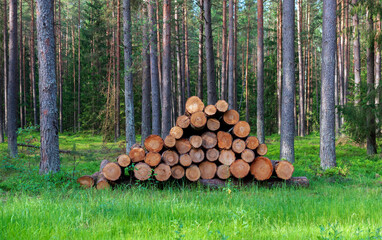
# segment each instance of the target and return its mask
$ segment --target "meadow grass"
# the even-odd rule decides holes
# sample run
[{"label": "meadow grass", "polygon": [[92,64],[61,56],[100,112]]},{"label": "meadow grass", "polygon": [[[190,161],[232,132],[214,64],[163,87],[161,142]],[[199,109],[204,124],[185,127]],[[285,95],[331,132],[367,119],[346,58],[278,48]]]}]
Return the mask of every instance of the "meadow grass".
[{"label": "meadow grass", "polygon": [[[64,155],[62,159],[62,170],[61,174],[38,176],[38,154],[20,150],[20,158],[13,160],[6,157],[6,144],[0,144],[0,150],[3,156],[0,166],[0,239],[382,239],[382,178],[382,161],[379,156],[366,157],[366,150],[356,145],[349,140],[338,140],[337,149],[338,168],[328,171],[322,171],[319,167],[319,136],[313,135],[296,139],[296,151],[295,176],[308,176],[311,184],[309,188],[297,188],[284,186],[269,189],[256,184],[238,187],[231,185],[218,189],[211,189],[184,181],[162,184],[152,181],[143,184],[139,182],[112,190],[101,191],[80,189],[75,182],[76,177],[96,171],[99,166],[99,160],[105,158],[114,159],[123,149],[123,143],[103,143],[101,136],[84,135],[64,135],[60,137],[60,149],[72,150],[75,142],[75,151],[79,153],[74,169],[73,156]],[[277,159],[279,152],[279,135],[266,138],[269,148],[268,156],[272,159]]]}]

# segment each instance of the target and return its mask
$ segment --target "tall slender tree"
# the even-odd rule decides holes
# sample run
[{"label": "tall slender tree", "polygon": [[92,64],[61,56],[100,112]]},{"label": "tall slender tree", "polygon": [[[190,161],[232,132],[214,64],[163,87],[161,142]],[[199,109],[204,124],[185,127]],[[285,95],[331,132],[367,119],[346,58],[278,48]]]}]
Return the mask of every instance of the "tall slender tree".
[{"label": "tall slender tree", "polygon": [[[358,105],[360,101],[360,94],[361,74],[361,65],[360,44],[360,34],[358,25],[359,23],[358,15],[357,11],[353,11],[354,13],[353,17],[352,18],[353,28],[354,26],[353,35],[353,44],[354,64],[354,72],[355,96],[355,100],[353,104]],[[357,7],[357,0],[352,0],[353,7]]]},{"label": "tall slender tree", "polygon": [[152,134],[160,135],[161,131],[161,127],[159,119],[160,119],[160,89],[159,80],[157,48],[157,33],[155,11],[154,5],[157,9],[158,8],[155,4],[154,0],[149,0],[148,8],[149,6],[148,15],[149,20],[150,38],[150,65],[151,87],[151,91],[152,113]]},{"label": "tall slender tree", "polygon": [[321,167],[325,169],[337,166],[336,165],[335,140],[335,112],[334,89],[335,66],[336,38],[336,0],[323,0],[323,16],[322,39],[322,62],[321,85],[321,100],[320,123],[320,151]]},{"label": "tall slender tree", "polygon": [[[203,99],[203,39],[204,35],[203,33],[204,19],[203,4],[203,0],[199,0],[200,10],[199,23],[199,27],[198,56],[198,62],[197,89],[197,96],[201,99]],[[225,1],[227,0],[222,0]]]},{"label": "tall slender tree", "polygon": [[221,57],[222,61],[221,70],[221,94],[220,98],[226,100],[228,95],[227,91],[228,87],[227,82],[227,75],[226,71],[227,55],[226,51],[227,49],[226,44],[227,46],[227,28],[226,24],[227,6],[227,1],[223,0],[222,18],[223,22],[222,27],[222,52]]},{"label": "tall slender tree", "polygon": [[23,93],[23,84],[22,86],[23,80],[22,78],[23,74],[23,61],[22,63],[23,57],[23,9],[22,5],[23,1],[21,0],[20,0],[19,9],[20,13],[19,30],[19,77],[19,104],[20,126],[22,128],[24,128],[24,124],[23,107],[23,101],[22,103],[23,97],[22,99]]},{"label": "tall slender tree", "polygon": [[41,150],[40,151],[41,157],[39,174],[46,174],[50,172],[56,172],[60,170],[59,148],[58,131],[58,114],[56,102],[57,100],[57,91],[55,65],[56,65],[55,50],[54,21],[54,2],[49,0],[37,0],[37,38],[38,48],[39,70],[39,89],[40,119]]},{"label": "tall slender tree", "polygon": [[184,93],[185,93],[183,84],[182,84],[184,81],[182,71],[183,60],[181,56],[181,44],[179,26],[179,4],[176,0],[175,5],[174,13],[175,23],[175,30],[176,42],[175,46],[176,56],[176,61],[177,91],[178,92],[177,99],[177,104],[178,110],[177,108],[178,115],[182,115],[183,111],[183,105]]},{"label": "tall slender tree", "polygon": [[211,0],[204,0],[203,4],[204,6],[204,14],[205,32],[206,30],[205,37],[206,35],[205,44],[206,53],[207,69],[207,104],[215,104],[217,100],[217,94],[215,76],[216,76],[215,71],[215,64],[213,46],[212,26],[211,13]]},{"label": "tall slender tree", "polygon": [[58,0],[58,50],[58,60],[59,62],[58,71],[59,79],[58,77],[59,97],[59,130],[61,134],[63,131],[63,78],[62,74],[63,70],[62,71],[63,66],[62,53],[62,31],[61,12],[61,0]]},{"label": "tall slender tree", "polygon": [[78,0],[78,44],[78,56],[77,54],[78,60],[78,81],[77,88],[78,86],[77,95],[77,122],[78,126],[77,127],[78,131],[80,131],[81,121],[80,122],[81,108],[81,0]]},{"label": "tall slender tree", "polygon": [[136,142],[135,135],[134,107],[133,77],[132,72],[132,53],[131,30],[131,17],[130,0],[123,0],[123,31],[124,37],[123,41],[124,45],[124,67],[125,99],[125,104],[126,126],[126,152],[129,153],[131,146]]},{"label": "tall slender tree", "polygon": [[[186,90],[186,96],[188,99],[191,95],[191,86],[190,81],[189,58],[189,47],[188,18],[188,11],[187,0],[185,0],[183,4],[184,20],[184,45],[185,49],[184,56],[185,75],[184,80],[186,84],[185,88]],[[183,99],[183,108],[185,104],[185,99]]]},{"label": "tall slender tree", "polygon": [[265,126],[264,119],[264,43],[263,36],[264,38],[263,21],[263,0],[258,0],[257,5],[258,16],[257,33],[258,37],[257,52],[257,136],[260,143],[265,143],[265,134],[264,130]]},{"label": "tall slender tree", "polygon": [[[246,43],[246,47],[245,66],[245,94],[246,108],[246,112],[245,117],[246,115],[246,121],[249,122],[249,106],[248,87],[248,75],[249,57],[249,46],[250,28],[250,17],[248,14],[247,19],[247,30]],[[250,10],[250,5],[248,11],[249,12]]]},{"label": "tall slender tree", "polygon": [[170,26],[171,18],[171,0],[164,0],[163,3],[163,46],[162,77],[162,136],[163,138],[168,135],[171,127],[171,112],[172,108],[171,93],[171,24]]},{"label": "tall slender tree", "polygon": [[282,45],[283,49],[282,64],[283,71],[282,92],[281,120],[280,151],[280,159],[285,159],[293,163],[294,161],[294,144],[295,128],[294,117],[295,95],[295,76],[294,61],[295,57],[294,42],[294,26],[295,28],[294,20],[295,16],[294,7],[294,0],[283,0],[283,10],[282,36],[283,40]]},{"label": "tall slender tree", "polygon": [[117,140],[120,136],[120,12],[121,12],[120,8],[121,8],[120,4],[120,0],[117,0],[117,20],[116,41],[116,86],[115,107],[115,140]]},{"label": "tall slender tree", "polygon": [[3,111],[3,98],[4,100],[5,110],[7,106],[7,93],[8,71],[8,67],[7,46],[7,33],[8,29],[7,18],[7,1],[5,0],[3,2],[3,17],[4,15],[3,22],[3,74],[3,80],[0,84],[0,89],[4,89],[4,99],[2,95],[1,94],[0,107],[0,142],[3,143],[5,139],[4,138],[4,133],[6,130],[6,120],[7,116],[4,114],[7,110]]},{"label": "tall slender tree", "polygon": [[304,136],[305,134],[305,109],[304,105],[305,105],[304,101],[305,97],[305,85],[304,62],[303,58],[302,39],[302,0],[298,0],[298,5],[297,9],[298,15],[297,27],[298,33],[298,53],[299,65],[298,63],[299,69],[299,116],[298,125],[299,127],[298,132],[300,136]]},{"label": "tall slender tree", "polygon": [[34,14],[35,16],[34,9],[34,0],[31,0],[31,26],[30,25],[31,30],[29,31],[31,31],[30,56],[31,62],[30,60],[31,68],[31,85],[32,91],[33,111],[33,123],[35,127],[38,123],[38,121],[37,114],[38,114],[37,107],[37,96],[36,92],[35,73],[35,42],[34,37],[35,27]]},{"label": "tall slender tree", "polygon": [[18,76],[17,78],[18,70],[18,61],[17,26],[17,0],[9,0],[9,45],[8,43],[9,50],[9,68],[8,91],[7,95],[8,103],[7,115],[8,142],[8,149],[10,152],[11,157],[16,157],[18,153],[17,148],[17,124],[18,118],[17,114],[18,108]]},{"label": "tall slender tree", "polygon": [[281,124],[281,105],[282,107],[281,100],[281,95],[282,75],[282,0],[279,0],[278,8],[277,29],[277,86],[278,106],[278,131],[280,134]]},{"label": "tall slender tree", "polygon": [[234,56],[235,52],[234,47],[235,47],[234,34],[234,15],[233,17],[234,11],[234,7],[233,0],[229,0],[229,43],[228,50],[229,48],[228,59],[228,100],[229,108],[233,109],[235,104],[234,99],[235,101],[234,96],[235,93],[234,88],[235,87],[234,80]]}]

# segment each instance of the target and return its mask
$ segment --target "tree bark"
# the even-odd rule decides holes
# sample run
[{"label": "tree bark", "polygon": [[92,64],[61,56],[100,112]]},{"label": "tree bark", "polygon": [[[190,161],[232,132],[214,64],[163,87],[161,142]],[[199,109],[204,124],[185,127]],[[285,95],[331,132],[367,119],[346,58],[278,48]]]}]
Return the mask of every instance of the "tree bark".
[{"label": "tree bark", "polygon": [[175,47],[176,55],[176,62],[177,90],[177,108],[178,106],[177,112],[177,116],[180,116],[184,111],[183,105],[184,93],[185,93],[183,84],[184,78],[183,80],[182,68],[183,62],[182,64],[181,49],[181,45],[179,27],[179,19],[178,15],[179,13],[178,6],[178,2],[176,2],[175,5],[174,15],[175,21],[175,31],[176,43]]},{"label": "tree bark", "polygon": [[59,130],[61,134],[63,131],[63,83],[62,70],[63,66],[62,61],[62,42],[61,15],[61,0],[58,1],[58,5],[59,10],[58,11],[58,22],[59,20],[58,29],[58,42],[59,40],[58,47],[58,54],[59,68],[58,66],[59,72],[59,81],[58,79],[59,87]]},{"label": "tree bark", "polygon": [[[377,89],[375,99],[375,104],[378,108],[379,107],[381,95],[380,85],[381,75],[381,47],[376,40],[375,45],[375,53],[376,51],[375,60],[375,89]],[[377,18],[378,19],[376,22],[376,30],[377,34],[376,38],[380,37],[381,35],[382,22],[381,21],[381,15],[379,14]],[[376,121],[378,122],[381,120],[377,117]]]},{"label": "tree bark", "polygon": [[[4,138],[4,132],[6,131],[6,127],[7,117],[5,113],[7,112],[7,93],[8,71],[8,67],[7,46],[7,35],[8,31],[7,16],[7,1],[5,0],[3,2],[3,16],[4,14],[3,23],[3,75],[3,80],[0,84],[0,89],[4,89],[4,99],[2,94],[0,97],[0,142],[3,143],[5,139]],[[4,101],[4,105],[5,109],[3,113],[3,99]]]},{"label": "tree bark", "polygon": [[126,151],[128,155],[131,147],[135,142],[135,132],[134,109],[134,100],[132,68],[132,53],[131,30],[131,19],[130,0],[123,0],[123,21],[124,43],[124,71],[125,93],[125,104],[126,126]]},{"label": "tree bark", "polygon": [[200,0],[200,17],[199,22],[200,20],[199,27],[199,35],[198,54],[198,70],[197,91],[197,95],[202,101],[203,97],[203,39],[204,35],[203,30],[204,19],[203,6],[203,0]]},{"label": "tree bark", "polygon": [[168,135],[171,127],[171,111],[172,107],[171,98],[171,27],[170,23],[171,19],[171,8],[170,4],[171,4],[170,0],[164,0],[163,3],[163,50],[162,81],[162,138]]},{"label": "tree bark", "polygon": [[[159,79],[158,64],[157,37],[157,33],[158,29],[156,28],[155,9],[154,0],[149,0],[148,9],[149,7],[148,14],[149,21],[150,37],[150,57],[151,91],[152,115],[152,133],[160,136],[161,128],[160,121],[157,120],[160,119],[160,90]],[[155,7],[158,8],[158,6]]]},{"label": "tree bark", "polygon": [[77,93],[77,130],[80,131],[81,121],[80,122],[81,106],[81,31],[80,33],[81,27],[81,0],[78,0],[78,57],[78,80],[77,78],[78,82],[77,87],[78,88]]},{"label": "tree bark", "polygon": [[[371,36],[368,36],[367,49],[366,55],[367,61],[367,93],[370,98],[368,105],[374,105],[375,99],[374,87],[375,81],[374,70],[374,56],[375,58],[374,49],[374,41],[373,34],[374,26],[373,15],[368,8],[367,17],[367,33]],[[368,128],[367,143],[367,154],[372,155],[377,153],[376,134],[376,127],[375,114],[373,110],[369,109],[367,113],[367,124]]]},{"label": "tree bark", "polygon": [[234,50],[235,45],[234,38],[234,21],[233,17],[234,11],[234,7],[233,0],[229,0],[229,42],[228,47],[229,51],[228,56],[228,100],[229,108],[231,109],[235,109],[234,106],[235,105],[234,98],[235,91],[234,90],[235,85],[234,82],[234,62],[235,58],[234,53],[235,55],[235,48]]},{"label": "tree bark", "polygon": [[[120,9],[121,7],[120,0],[117,0],[117,20],[116,41],[116,45],[115,49],[116,53],[116,84],[115,95],[116,93],[115,100],[115,140],[117,140],[120,136],[120,44],[121,46],[120,37],[120,14],[121,10]],[[148,83],[146,83],[146,89],[148,84],[150,87],[150,79],[149,81],[150,75],[150,61],[148,47],[149,42],[147,38],[147,28],[146,30],[146,45],[147,43],[146,51],[146,55],[148,55],[146,61],[146,66],[148,73]],[[147,89],[148,98],[148,102],[150,102],[150,89],[151,88]],[[150,120],[150,116],[149,111],[146,112],[148,120],[149,122]],[[148,129],[149,133],[151,128],[150,123],[148,123],[149,131]],[[148,107],[150,107],[150,104],[148,104]],[[142,102],[142,106],[144,106],[143,104]]]},{"label": "tree bark", "polygon": [[20,13],[19,30],[20,31],[19,38],[19,96],[19,103],[20,126],[23,130],[24,126],[24,117],[26,116],[23,116],[23,97],[22,99],[23,93],[23,83],[22,79],[23,73],[23,61],[22,63],[23,57],[23,24],[22,15],[23,17],[22,4],[23,2],[24,1],[20,0],[19,9]]},{"label": "tree bark", "polygon": [[335,142],[335,113],[334,90],[335,59],[336,45],[336,0],[324,0],[323,4],[323,26],[322,49],[322,64],[321,87],[321,101],[320,124],[320,149],[321,167],[325,169],[337,166],[336,165]]},{"label": "tree bark", "polygon": [[17,29],[17,0],[9,0],[9,42],[8,46],[9,54],[8,68],[9,72],[7,98],[8,103],[7,110],[8,149],[12,158],[16,158],[18,154],[17,145],[17,124],[18,118],[17,114],[18,108],[18,71],[18,64]]},{"label": "tree bark", "polygon": [[282,103],[281,105],[282,81],[282,16],[283,12],[282,7],[282,0],[279,0],[278,9],[279,10],[278,15],[278,22],[277,27],[278,31],[277,40],[277,86],[278,106],[278,132],[280,135],[281,123],[281,111]]},{"label": "tree bark", "polygon": [[302,0],[298,0],[298,8],[297,6],[298,14],[298,22],[297,20],[298,25],[297,30],[298,28],[298,53],[299,65],[298,63],[299,69],[299,117],[298,124],[299,128],[298,130],[299,136],[305,136],[305,102],[304,104],[305,96],[305,85],[304,80],[305,82],[304,65],[303,56],[302,43],[302,39],[301,41],[302,35]]},{"label": "tree bark", "polygon": [[[142,49],[142,104],[142,112],[141,119],[142,117],[141,134],[142,143],[146,137],[150,135],[151,129],[151,106],[150,97],[151,87],[150,80],[151,82],[150,75],[150,60],[149,41],[147,25],[146,18],[146,8],[142,8],[143,14],[142,12],[143,17],[142,30],[143,39],[142,40],[143,44]],[[118,72],[117,70],[117,82],[118,80]],[[117,43],[118,41],[118,32],[117,34]],[[119,111],[115,113],[119,115]],[[115,135],[117,138],[117,130]],[[118,61],[118,55],[117,57],[117,63]],[[116,91],[120,92],[118,89]],[[116,120],[117,122],[117,117]]]},{"label": "tree bark", "polygon": [[39,70],[39,89],[40,119],[41,151],[40,149],[41,158],[39,174],[46,174],[50,172],[56,172],[60,170],[59,148],[58,129],[57,96],[56,74],[55,69],[56,62],[55,53],[54,20],[53,6],[54,2],[49,0],[37,0],[37,34],[38,48]]},{"label": "tree bark", "polygon": [[294,119],[295,93],[295,76],[294,61],[295,57],[294,50],[294,18],[295,14],[294,9],[294,0],[284,0],[283,5],[283,11],[282,36],[283,40],[282,44],[283,48],[282,65],[283,70],[282,93],[281,118],[280,155],[280,159],[285,159],[293,163],[294,161],[294,147],[295,125]]},{"label": "tree bark", "polygon": [[228,86],[227,85],[227,75],[226,71],[227,55],[226,49],[227,51],[227,32],[226,19],[226,15],[227,9],[226,11],[227,6],[226,1],[228,0],[223,0],[222,19],[223,17],[222,34],[222,55],[221,78],[221,94],[220,99],[225,100],[227,100],[227,95],[228,97],[227,90]]},{"label": "tree bark", "polygon": [[215,69],[215,64],[213,46],[212,26],[211,15],[211,0],[204,0],[204,18],[206,34],[205,46],[206,50],[207,72],[207,104],[215,104],[217,100],[216,85],[215,76],[216,78]]},{"label": "tree bark", "polygon": [[[357,12],[355,12],[352,18],[353,28],[354,28],[353,33],[353,43],[354,63],[354,85],[355,83],[354,89],[354,93],[355,97],[354,104],[357,106],[360,102],[360,94],[361,74],[361,65],[360,44],[360,37],[359,26],[358,28],[359,21]],[[358,1],[356,0],[352,0],[353,7],[354,6],[356,6]]]},{"label": "tree bark", "polygon": [[[184,45],[185,49],[184,58],[184,67],[185,75],[184,80],[186,84],[185,88],[186,90],[187,96],[185,97],[189,98],[191,95],[191,90],[190,79],[189,74],[190,76],[189,65],[189,58],[188,33],[188,11],[187,0],[185,0],[183,9],[184,11]],[[183,97],[182,101],[183,105],[181,106],[184,106],[184,103],[185,101]]]},{"label": "tree bark", "polygon": [[[247,16],[248,20],[247,25],[247,30],[246,49],[246,53],[245,78],[245,96],[246,108],[245,112],[246,122],[249,122],[249,107],[248,88],[248,75],[249,57],[249,43],[250,25],[250,16]],[[250,8],[249,9],[250,11]]]},{"label": "tree bark", "polygon": [[[258,34],[257,55],[257,136],[260,142],[260,143],[264,143],[265,139],[264,124],[265,126],[264,119],[264,56],[263,33],[264,35],[263,26],[263,0],[258,0],[257,4],[258,12],[258,23],[257,30]],[[291,4],[294,6],[294,4],[290,3]]]}]

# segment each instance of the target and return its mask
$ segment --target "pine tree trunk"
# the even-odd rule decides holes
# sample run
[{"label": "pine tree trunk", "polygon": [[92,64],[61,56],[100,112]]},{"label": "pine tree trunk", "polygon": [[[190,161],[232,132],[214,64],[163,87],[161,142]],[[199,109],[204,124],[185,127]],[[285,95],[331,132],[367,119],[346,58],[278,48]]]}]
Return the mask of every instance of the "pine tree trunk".
[{"label": "pine tree trunk", "polygon": [[20,127],[23,128],[24,128],[24,124],[23,107],[23,97],[22,99],[23,93],[23,83],[22,79],[23,73],[23,62],[22,64],[23,56],[23,26],[22,15],[23,17],[22,5],[23,1],[21,0],[20,0],[19,9],[20,13],[19,32],[20,30],[19,41],[19,104],[20,102],[19,107],[20,123]]},{"label": "pine tree trunk", "polygon": [[227,47],[227,35],[226,16],[227,8],[226,4],[227,0],[223,0],[223,10],[222,14],[223,18],[222,33],[222,56],[221,75],[221,94],[220,99],[225,100],[227,100],[228,95],[227,90],[228,89],[227,78],[226,66],[227,62],[227,51],[226,53]]},{"label": "pine tree trunk", "polygon": [[124,66],[125,98],[125,104],[126,126],[126,150],[127,154],[128,154],[132,145],[135,144],[135,132],[134,109],[134,97],[132,69],[132,53],[131,30],[131,19],[130,0],[123,0],[123,27],[124,41],[123,39],[124,47]]},{"label": "pine tree trunk", "polygon": [[[159,91],[161,102],[162,100],[162,53],[161,48],[160,27],[160,23],[159,4],[159,0],[155,0],[156,4],[156,24],[157,50],[157,55],[158,69]],[[152,14],[153,16],[155,15],[153,14]]]},{"label": "pine tree trunk", "polygon": [[[249,122],[249,106],[248,89],[248,75],[249,57],[249,42],[250,24],[250,16],[247,16],[248,20],[247,25],[247,31],[246,48],[246,57],[245,73],[245,94],[246,108],[246,112],[245,117],[246,115],[246,121]],[[250,8],[249,9],[250,11]]]},{"label": "pine tree trunk", "polygon": [[258,33],[257,56],[257,136],[261,144],[265,142],[264,121],[264,51],[263,38],[264,34],[263,25],[263,0],[258,0],[257,4],[258,12],[258,27],[257,29]]},{"label": "pine tree trunk", "polygon": [[280,135],[281,123],[281,99],[282,71],[282,11],[282,0],[279,0],[278,9],[277,36],[277,86],[278,106],[278,132]]},{"label": "pine tree trunk", "polygon": [[349,36],[348,32],[349,24],[349,0],[343,0],[344,18],[345,25],[344,28],[344,85],[343,102],[344,106],[346,104],[348,99],[347,99],[349,92],[348,93],[349,77]]},{"label": "pine tree trunk", "polygon": [[142,44],[143,42],[142,51],[142,108],[142,117],[141,134],[142,144],[146,138],[150,135],[151,129],[151,108],[150,97],[151,87],[150,80],[151,82],[150,75],[150,60],[149,41],[147,24],[145,19],[147,19],[146,12],[146,8],[142,8],[142,18],[144,22],[142,24],[142,37],[143,35]]},{"label": "pine tree trunk", "polygon": [[63,66],[62,61],[62,43],[61,16],[61,0],[59,0],[58,3],[59,7],[58,5],[59,10],[58,15],[59,20],[58,27],[58,42],[59,40],[58,46],[59,50],[58,48],[59,73],[59,82],[58,80],[59,86],[59,130],[61,134],[63,131],[63,83],[62,70]]},{"label": "pine tree trunk", "polygon": [[171,99],[171,24],[170,26],[171,18],[171,4],[170,0],[164,0],[163,3],[163,45],[162,80],[162,138],[168,135],[171,127],[171,112],[172,108]]},{"label": "pine tree trunk", "polygon": [[324,0],[323,5],[323,20],[322,53],[322,63],[321,86],[321,100],[320,123],[320,149],[321,167],[325,169],[337,166],[336,165],[335,142],[335,110],[334,91],[335,63],[336,41],[336,0]]},{"label": "pine tree trunk", "polygon": [[234,92],[235,94],[234,87],[235,87],[234,80],[234,49],[235,45],[234,38],[234,21],[233,17],[234,11],[234,6],[233,1],[235,0],[229,0],[229,32],[228,36],[229,40],[228,50],[229,48],[228,59],[228,101],[229,107],[230,109],[234,109],[235,102],[234,101]]},{"label": "pine tree trunk", "polygon": [[72,31],[71,29],[72,35],[72,52],[73,70],[73,131],[76,132],[77,125],[76,108],[76,77],[75,54],[75,37],[74,26],[72,26]]},{"label": "pine tree trunk", "polygon": [[280,159],[284,159],[294,163],[294,147],[295,125],[294,117],[295,85],[294,62],[295,57],[294,50],[294,20],[295,16],[294,7],[294,0],[283,0],[283,10],[282,37],[283,40],[282,45],[283,52],[282,59],[283,76],[282,87],[282,99],[281,114]]},{"label": "pine tree trunk", "polygon": [[197,95],[202,101],[203,99],[203,39],[204,35],[203,31],[204,19],[203,4],[203,0],[200,0],[200,17],[199,22],[200,20],[199,27],[199,35],[198,54],[198,70]]},{"label": "pine tree trunk", "polygon": [[215,77],[216,77],[215,70],[215,64],[213,46],[212,26],[211,15],[211,0],[204,0],[203,5],[204,3],[204,18],[206,35],[205,44],[206,51],[207,71],[207,104],[215,104],[217,100],[216,84]]},{"label": "pine tree trunk", "polygon": [[58,131],[57,95],[57,91],[55,65],[56,65],[55,52],[54,22],[53,1],[47,0],[37,0],[37,38],[38,48],[39,70],[39,88],[40,118],[41,151],[40,149],[41,158],[39,174],[46,174],[50,172],[56,172],[60,170],[59,148]]},{"label": "pine tree trunk", "polygon": [[299,69],[299,117],[298,124],[299,128],[298,130],[299,136],[304,136],[305,134],[305,115],[304,98],[305,100],[304,94],[305,88],[304,79],[305,77],[303,65],[304,65],[303,59],[302,40],[301,41],[302,35],[302,0],[298,0],[298,8],[297,6],[298,14],[298,22],[297,20],[298,26],[297,28],[298,32],[298,53],[299,65],[298,63]]},{"label": "pine tree trunk", "polygon": [[[120,136],[120,44],[121,46],[120,39],[120,12],[121,12],[120,8],[121,8],[120,4],[120,0],[117,0],[117,19],[116,46],[115,51],[116,49],[116,87],[115,94],[116,92],[115,101],[115,140],[117,140]],[[149,68],[149,64],[147,67]]]},{"label": "pine tree trunk", "polygon": [[[375,50],[376,54],[375,59],[375,89],[377,89],[375,100],[375,103],[377,107],[379,107],[381,95],[381,90],[379,89],[380,85],[381,75],[381,48],[377,41],[376,43],[375,41]],[[382,24],[380,15],[379,14],[377,19],[378,19],[376,23],[376,31],[379,35],[376,36],[379,37],[381,33]],[[377,118],[377,122],[381,121],[379,120],[381,119]]]},{"label": "pine tree trunk", "polygon": [[8,139],[8,149],[12,158],[16,157],[18,153],[17,148],[17,124],[18,118],[17,114],[18,108],[18,72],[17,65],[18,65],[17,30],[17,0],[9,0],[9,45],[8,43],[9,50],[9,66],[8,93],[7,99],[8,101],[7,118]]},{"label": "pine tree trunk", "polygon": [[175,2],[175,11],[174,15],[175,19],[175,31],[176,43],[175,47],[176,55],[176,67],[177,73],[176,71],[177,81],[177,116],[179,116],[183,114],[184,113],[182,100],[184,99],[184,89],[182,85],[183,81],[182,67],[181,48],[180,44],[181,46],[179,27],[179,21],[178,12],[179,14],[178,6],[178,2]]},{"label": "pine tree trunk", "polygon": [[[150,52],[151,86],[151,90],[152,112],[152,134],[160,135],[161,129],[160,121],[157,120],[160,119],[160,94],[159,75],[158,68],[157,35],[157,30],[156,26],[155,9],[155,4],[154,0],[149,0],[149,5],[148,16],[149,20],[150,38]],[[160,6],[156,6],[157,9]]]},{"label": "pine tree trunk", "polygon": [[[374,90],[375,79],[374,72],[374,55],[375,57],[374,50],[374,38],[368,37],[370,39],[367,43],[367,50],[366,54],[367,62],[367,93],[370,98],[368,105],[372,105],[375,101]],[[367,123],[368,127],[367,144],[367,154],[372,155],[377,153],[376,134],[376,123],[375,118],[374,111],[370,110],[367,113]],[[373,16],[369,9],[367,12],[367,34],[373,34],[374,27]]]},{"label": "pine tree trunk", "polygon": [[33,111],[33,120],[34,126],[37,126],[38,122],[37,115],[38,111],[37,110],[37,100],[36,93],[35,74],[35,39],[34,34],[35,30],[34,15],[34,0],[31,0],[31,48],[30,58],[31,60],[31,81],[32,91]]},{"label": "pine tree trunk", "polygon": [[[191,95],[190,75],[189,66],[189,57],[188,34],[188,19],[187,0],[185,0],[184,5],[184,37],[185,51],[184,55],[185,61],[184,60],[185,72],[185,78],[184,78],[186,85],[185,87],[186,91],[186,96],[188,99]],[[184,98],[182,101],[183,105],[181,106],[184,106],[185,100]]]},{"label": "pine tree trunk", "polygon": [[81,11],[81,7],[80,2],[82,0],[78,0],[78,80],[77,78],[78,82],[77,87],[78,87],[77,94],[77,122],[78,126],[77,127],[78,131],[80,131],[80,127],[81,123],[80,119],[81,109],[81,66],[81,36],[80,32],[81,26],[81,14],[80,16]]},{"label": "pine tree trunk", "polygon": [[233,76],[233,86],[234,92],[233,96],[234,108],[236,111],[238,108],[237,90],[238,86],[238,69],[237,58],[238,52],[237,54],[238,49],[237,44],[237,20],[237,1],[239,0],[234,0],[234,46],[234,60],[233,65],[234,69]]},{"label": "pine tree trunk", "polygon": [[[3,5],[3,16],[4,14],[3,23],[3,65],[3,80],[0,84],[0,89],[4,89],[3,95],[0,96],[0,142],[3,143],[5,139],[4,138],[4,132],[8,130],[6,130],[7,114],[6,116],[7,108],[7,92],[8,72],[8,68],[7,47],[7,35],[8,31],[7,18],[7,4],[6,0],[4,0]],[[3,106],[3,99],[4,101],[4,109]]]}]

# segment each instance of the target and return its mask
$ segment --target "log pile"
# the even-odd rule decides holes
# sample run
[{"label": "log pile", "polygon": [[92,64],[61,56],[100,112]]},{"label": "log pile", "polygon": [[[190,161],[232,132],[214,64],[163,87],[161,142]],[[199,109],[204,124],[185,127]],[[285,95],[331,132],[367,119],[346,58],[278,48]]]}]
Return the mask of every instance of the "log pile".
[{"label": "log pile", "polygon": [[119,182],[124,177],[125,169],[130,167],[131,172],[135,179],[143,181],[153,178],[161,182],[171,179],[186,179],[191,181],[219,179],[223,181],[230,178],[238,179],[264,181],[271,179],[291,180],[294,169],[293,165],[286,161],[272,161],[266,157],[267,147],[264,143],[260,144],[256,136],[249,136],[251,129],[248,123],[239,119],[239,114],[236,110],[228,109],[228,103],[221,99],[214,105],[205,106],[198,97],[194,96],[188,99],[185,106],[186,112],[177,118],[176,125],[170,131],[169,135],[163,139],[156,135],[151,135],[146,138],[143,146],[136,144],[132,146],[128,155],[124,154],[119,156],[116,162],[102,161],[100,171],[90,176],[79,177],[78,182],[85,187],[95,187],[99,189],[107,188]]}]

